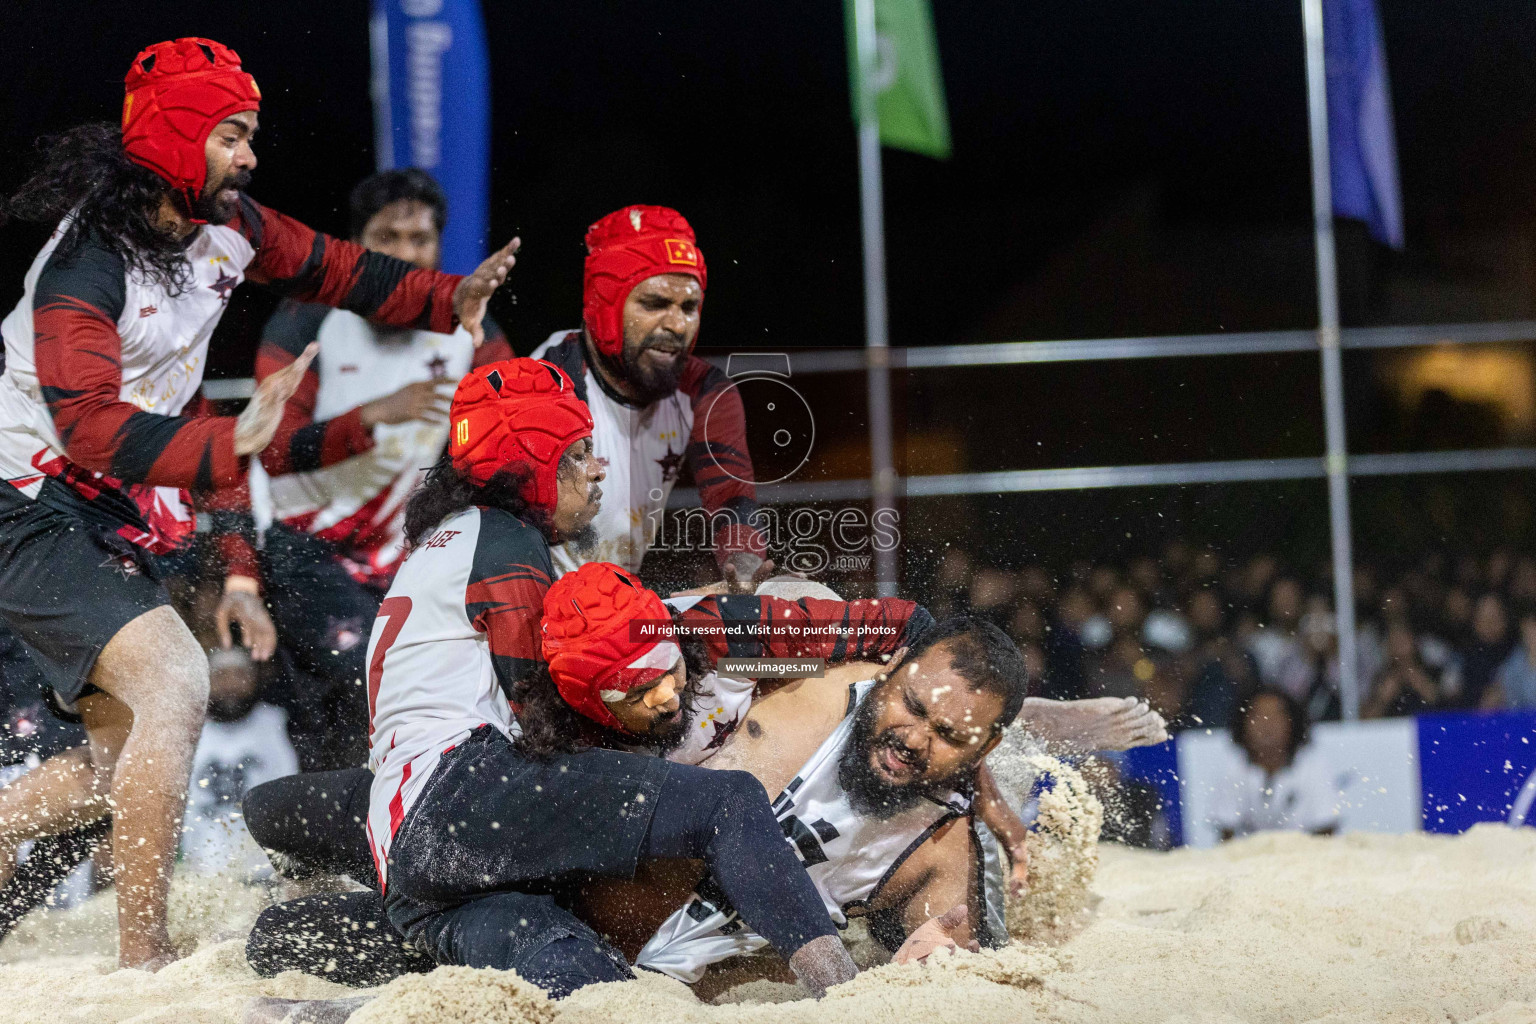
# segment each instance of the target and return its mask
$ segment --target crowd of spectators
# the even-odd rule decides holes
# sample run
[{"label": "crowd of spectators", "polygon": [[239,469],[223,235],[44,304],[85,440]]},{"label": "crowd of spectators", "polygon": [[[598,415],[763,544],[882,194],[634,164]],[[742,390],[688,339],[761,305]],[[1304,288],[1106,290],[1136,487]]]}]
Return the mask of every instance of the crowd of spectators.
[{"label": "crowd of spectators", "polygon": [[[1175,541],[1156,556],[1142,555],[1118,564],[1077,563],[1057,568],[1034,563],[1011,569],[979,564],[963,549],[951,548],[941,562],[928,603],[937,615],[965,611],[988,616],[1012,634],[1024,651],[1035,694],[1060,699],[1133,695],[1147,698],[1176,728],[1229,728],[1245,699],[1264,688],[1285,692],[1313,722],[1340,718],[1338,638],[1328,569],[1293,565],[1268,552],[1233,559],[1209,544]],[[1357,564],[1354,583],[1362,718],[1401,716],[1436,710],[1536,706],[1536,555],[1499,550],[1483,555],[1429,554],[1404,565]]]}]

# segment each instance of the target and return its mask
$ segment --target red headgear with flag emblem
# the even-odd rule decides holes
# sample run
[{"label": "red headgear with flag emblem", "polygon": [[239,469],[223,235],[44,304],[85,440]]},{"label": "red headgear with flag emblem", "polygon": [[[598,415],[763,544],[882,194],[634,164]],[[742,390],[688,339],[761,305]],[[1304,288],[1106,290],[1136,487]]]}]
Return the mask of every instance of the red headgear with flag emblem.
[{"label": "red headgear with flag emblem", "polygon": [[557,500],[557,471],[562,456],[574,442],[592,435],[593,421],[587,405],[577,397],[571,379],[552,363],[525,357],[491,363],[473,370],[459,382],[451,403],[449,453],[454,468],[477,484],[484,485],[501,469],[523,463],[532,471],[523,496],[530,504],[552,514]]},{"label": "red headgear with flag emblem", "polygon": [[207,166],[205,145],[211,131],[220,121],[239,111],[259,110],[261,95],[253,77],[242,70],[239,56],[231,49],[208,39],[189,37],[155,44],[137,54],[126,76],[122,124],[123,147],[129,159],[161,176],[181,195],[190,211],[206,184]]},{"label": "red headgear with flag emblem", "polygon": [[696,277],[702,290],[706,285],[706,265],[690,225],[680,213],[664,206],[629,206],[609,214],[589,227],[585,239],[588,252],[584,274],[584,322],[600,352],[616,358],[624,349],[623,307],[632,289],[643,280],[660,274],[681,273]]},{"label": "red headgear with flag emblem", "polygon": [[642,585],[638,578],[612,563],[588,562],[557,580],[544,596],[542,653],[561,698],[580,714],[608,728],[624,730],[605,703],[604,697],[615,698],[666,673],[680,657],[670,613],[659,597]]}]

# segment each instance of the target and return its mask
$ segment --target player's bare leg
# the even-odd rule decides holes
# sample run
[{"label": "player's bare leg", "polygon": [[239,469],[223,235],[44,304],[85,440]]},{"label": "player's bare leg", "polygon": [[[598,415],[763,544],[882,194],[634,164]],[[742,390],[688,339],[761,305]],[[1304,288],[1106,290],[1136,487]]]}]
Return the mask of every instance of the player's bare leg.
[{"label": "player's bare leg", "polygon": [[15,871],[17,849],[28,840],[61,833],[99,819],[108,812],[107,797],[110,773],[96,768],[90,748],[83,746],[61,752],[0,790],[0,885],[4,885]]},{"label": "player's bare leg", "polygon": [[1098,750],[1120,750],[1164,742],[1169,737],[1163,717],[1143,700],[1133,697],[1061,701],[1038,698],[1026,699],[1020,720],[1028,730],[1048,743],[1083,752]]},{"label": "player's bare leg", "polygon": [[[167,900],[195,747],[206,709],[209,681],[206,656],[180,618],[166,605],[140,615],[117,633],[102,651],[90,681],[104,693],[81,699],[80,708],[88,732],[102,757],[115,757],[110,795],[113,816],[113,863],[118,902],[119,966],[154,970],[176,958],[167,930]],[[112,738],[126,735],[116,752]]]}]

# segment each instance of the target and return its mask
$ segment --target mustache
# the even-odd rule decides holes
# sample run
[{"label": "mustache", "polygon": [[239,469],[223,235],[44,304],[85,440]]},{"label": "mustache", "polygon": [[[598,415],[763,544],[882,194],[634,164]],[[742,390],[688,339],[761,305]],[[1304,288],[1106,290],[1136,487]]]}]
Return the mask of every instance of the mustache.
[{"label": "mustache", "polygon": [[588,505],[599,504],[603,496],[602,488],[598,484],[593,484],[589,492]]},{"label": "mustache", "polygon": [[679,351],[687,346],[683,337],[662,327],[650,335],[641,343],[641,351],[652,349],[662,349],[670,351]]},{"label": "mustache", "polygon": [[248,190],[253,180],[252,172],[247,169],[242,169],[224,177],[209,190],[209,194],[214,194],[227,188],[231,188],[243,192]]}]

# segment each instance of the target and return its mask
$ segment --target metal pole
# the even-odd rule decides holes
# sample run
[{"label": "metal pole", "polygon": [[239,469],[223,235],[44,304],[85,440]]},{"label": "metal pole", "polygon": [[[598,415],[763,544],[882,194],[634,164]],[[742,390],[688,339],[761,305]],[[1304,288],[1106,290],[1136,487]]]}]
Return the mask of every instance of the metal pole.
[{"label": "metal pole", "polygon": [[[867,376],[871,462],[872,515],[894,515],[896,476],[893,459],[881,159],[875,74],[878,59],[874,0],[855,0],[855,40],[860,84],[858,134],[865,297]],[[898,577],[896,551],[876,548],[873,552],[878,595],[895,597]],[[871,531],[871,545],[876,531]]]},{"label": "metal pole", "polygon": [[1360,699],[1356,645],[1348,474],[1341,359],[1336,258],[1332,208],[1322,0],[1302,0],[1306,53],[1307,86],[1319,318],[1318,338],[1321,354],[1326,442],[1325,464],[1328,488],[1342,710],[1345,720],[1358,719]]}]

